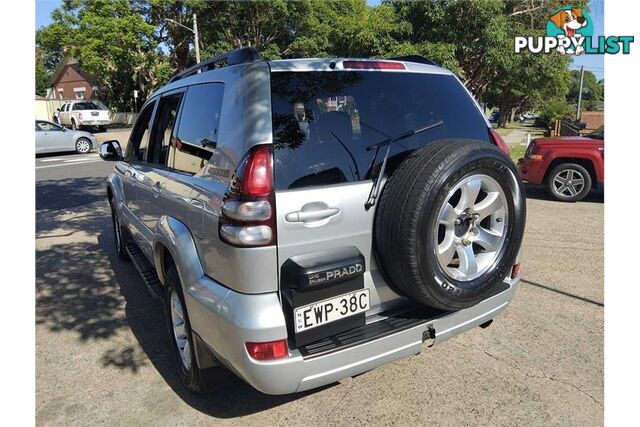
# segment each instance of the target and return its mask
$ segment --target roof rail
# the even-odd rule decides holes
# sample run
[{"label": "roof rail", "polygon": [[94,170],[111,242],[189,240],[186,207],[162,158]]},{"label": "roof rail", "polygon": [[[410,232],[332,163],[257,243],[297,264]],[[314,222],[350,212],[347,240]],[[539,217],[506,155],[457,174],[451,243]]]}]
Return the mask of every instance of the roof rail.
[{"label": "roof rail", "polygon": [[181,79],[195,74],[201,71],[204,72],[219,68],[261,60],[261,57],[257,50],[253,47],[243,47],[214,57],[194,65],[178,73],[171,78],[168,83],[171,83]]},{"label": "roof rail", "polygon": [[391,60],[396,60],[400,61],[420,63],[425,64],[437,66],[441,65],[423,56],[419,55],[407,55],[405,56],[404,56],[389,58]]}]

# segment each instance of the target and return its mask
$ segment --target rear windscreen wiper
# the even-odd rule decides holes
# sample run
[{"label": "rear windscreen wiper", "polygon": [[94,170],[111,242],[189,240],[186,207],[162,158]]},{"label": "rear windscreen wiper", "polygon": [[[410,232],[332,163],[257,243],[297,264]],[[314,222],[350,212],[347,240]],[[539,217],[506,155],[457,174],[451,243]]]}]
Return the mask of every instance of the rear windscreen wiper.
[{"label": "rear windscreen wiper", "polygon": [[367,151],[373,150],[377,150],[387,144],[387,149],[379,172],[375,179],[371,190],[368,199],[365,204],[365,209],[367,210],[374,206],[379,194],[380,188],[386,167],[387,162],[390,151],[391,145],[396,142],[418,134],[431,129],[441,126],[444,122],[443,120],[438,120],[440,121],[430,123],[407,131],[399,135],[367,147]]}]

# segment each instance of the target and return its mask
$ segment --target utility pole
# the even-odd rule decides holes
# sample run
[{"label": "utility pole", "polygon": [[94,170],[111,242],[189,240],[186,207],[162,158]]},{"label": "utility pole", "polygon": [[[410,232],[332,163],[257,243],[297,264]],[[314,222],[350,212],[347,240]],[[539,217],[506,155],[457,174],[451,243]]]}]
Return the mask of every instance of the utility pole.
[{"label": "utility pole", "polygon": [[581,66],[580,71],[580,75],[579,90],[577,104],[576,117],[576,121],[579,121],[581,113],[581,102],[583,89],[584,67],[585,66]]},{"label": "utility pole", "polygon": [[165,21],[171,22],[180,26],[194,33],[194,43],[195,47],[196,63],[200,63],[199,39],[197,24],[197,18],[195,12],[193,15],[193,28],[188,27],[174,20],[169,18],[165,18]]},{"label": "utility pole", "polygon": [[194,41],[195,47],[196,63],[200,63],[199,39],[199,37],[197,23],[197,18],[195,12],[193,15],[193,23]]}]

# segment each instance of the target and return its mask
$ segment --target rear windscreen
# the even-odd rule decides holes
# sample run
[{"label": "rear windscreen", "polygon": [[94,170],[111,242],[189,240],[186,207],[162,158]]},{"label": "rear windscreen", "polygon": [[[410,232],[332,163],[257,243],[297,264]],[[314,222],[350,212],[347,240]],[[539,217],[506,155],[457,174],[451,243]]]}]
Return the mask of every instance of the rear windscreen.
[{"label": "rear windscreen", "polygon": [[275,162],[275,183],[278,190],[354,182],[366,180],[376,175],[386,151],[384,144],[376,149],[375,145],[413,129],[443,122],[434,128],[391,144],[388,172],[410,153],[430,142],[447,138],[464,138],[488,140],[487,125],[474,103],[460,83],[451,75],[411,73],[333,71],[329,72],[276,72],[271,74],[273,137]]}]

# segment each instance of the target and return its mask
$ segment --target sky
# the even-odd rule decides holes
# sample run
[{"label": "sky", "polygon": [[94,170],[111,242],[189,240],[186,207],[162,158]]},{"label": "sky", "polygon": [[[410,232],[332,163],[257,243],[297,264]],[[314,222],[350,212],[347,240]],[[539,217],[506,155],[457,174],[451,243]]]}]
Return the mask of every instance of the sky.
[{"label": "sky", "polygon": [[[581,55],[574,58],[570,68],[579,69],[581,65],[587,70],[593,72],[599,80],[604,78],[604,55]],[[62,0],[36,0],[36,29],[48,25],[51,21],[50,15],[53,10],[61,5]],[[594,36],[603,35],[604,25],[604,0],[590,0],[588,3],[590,14],[594,22]],[[379,4],[381,0],[367,0],[367,4],[374,5]]]}]

